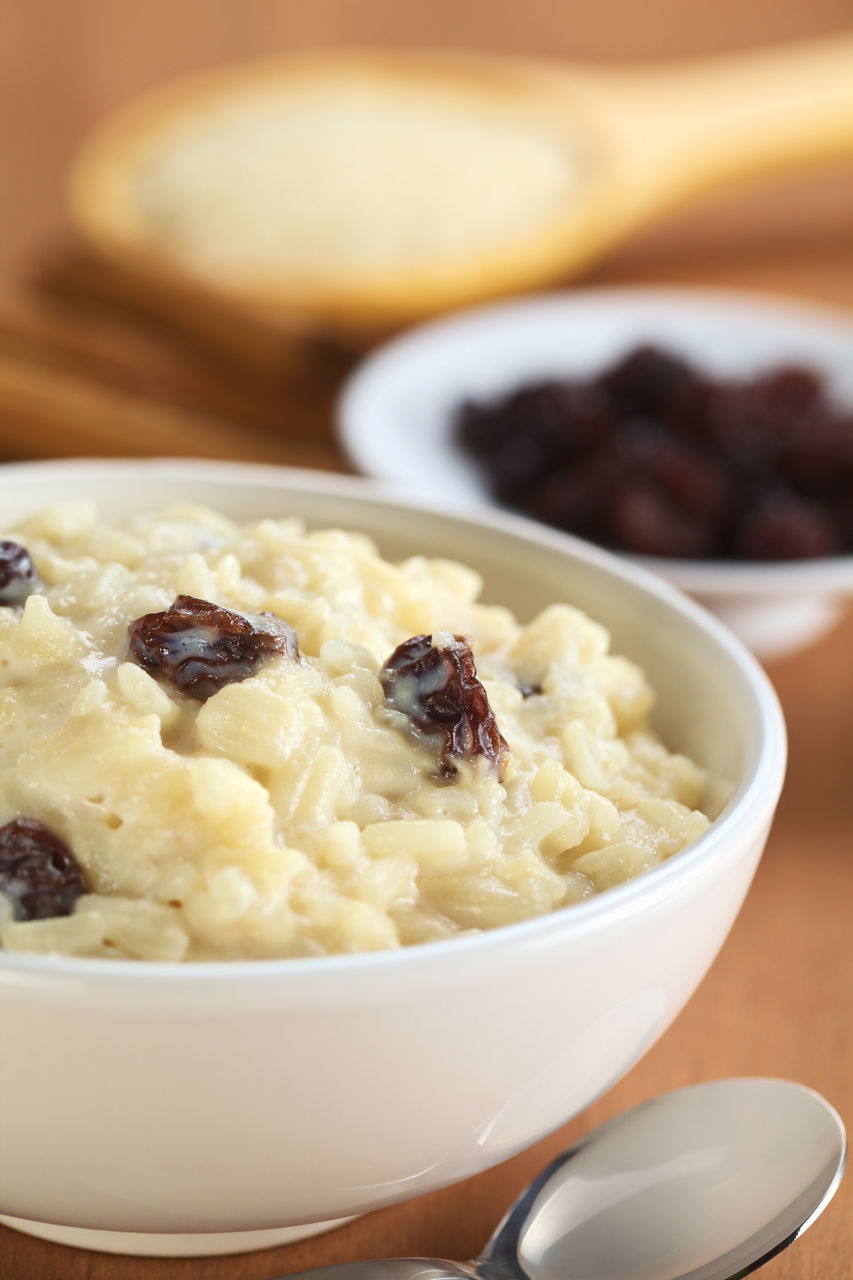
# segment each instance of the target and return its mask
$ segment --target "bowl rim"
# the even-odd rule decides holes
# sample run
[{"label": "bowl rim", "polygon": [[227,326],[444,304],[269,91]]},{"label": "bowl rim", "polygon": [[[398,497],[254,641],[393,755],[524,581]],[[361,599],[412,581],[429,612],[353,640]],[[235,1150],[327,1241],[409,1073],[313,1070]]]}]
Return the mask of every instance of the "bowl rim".
[{"label": "bowl rim", "polygon": [[277,985],[287,978],[298,978],[300,991],[305,983],[332,983],[351,974],[384,975],[426,966],[430,971],[457,970],[462,960],[497,951],[534,949],[556,934],[589,935],[636,914],[641,907],[655,905],[732,849],[739,851],[751,840],[759,838],[771,821],[783,783],[787,756],[786,726],[778,697],[764,669],[743,643],[705,609],[655,573],[583,540],[515,515],[489,509],[458,513],[440,503],[414,502],[398,490],[362,477],[274,465],[171,458],[75,459],[0,464],[0,492],[10,480],[24,482],[55,474],[118,481],[141,475],[244,487],[273,486],[285,491],[296,489],[327,497],[347,497],[393,509],[403,517],[414,511],[439,520],[451,519],[539,545],[600,568],[611,576],[640,588],[702,630],[744,678],[753,696],[756,725],[760,727],[760,746],[753,772],[745,776],[722,813],[697,840],[653,870],[569,907],[477,933],[386,950],[305,957],[178,962],[79,957],[53,953],[0,952],[0,986],[31,983],[103,989],[128,982],[137,987],[153,980],[173,987],[178,982],[204,986],[252,982]]},{"label": "bowl rim", "polygon": [[[354,368],[343,383],[334,408],[337,440],[350,464],[362,474],[389,483],[392,477],[362,470],[360,449],[354,446],[350,424],[354,407],[366,384],[382,376],[383,367],[437,340],[442,341],[486,324],[516,317],[520,323],[529,315],[614,305],[688,306],[719,314],[729,311],[760,322],[778,320],[812,329],[818,327],[838,338],[849,338],[853,359],[853,311],[840,306],[763,291],[699,285],[639,285],[607,284],[538,292],[470,307],[419,324],[379,345]],[[642,556],[605,548],[614,554],[662,575],[683,590],[733,595],[788,595],[800,592],[853,591],[853,552],[827,557],[779,561],[717,560]],[[492,502],[484,492],[482,502],[485,509],[513,513],[511,509]]]}]

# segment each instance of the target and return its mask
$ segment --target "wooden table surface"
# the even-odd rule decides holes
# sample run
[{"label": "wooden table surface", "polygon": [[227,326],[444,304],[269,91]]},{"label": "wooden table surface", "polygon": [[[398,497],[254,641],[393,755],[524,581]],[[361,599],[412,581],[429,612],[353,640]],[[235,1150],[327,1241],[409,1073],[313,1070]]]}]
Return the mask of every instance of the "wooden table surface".
[{"label": "wooden table surface", "polygon": [[[148,425],[191,451],[197,427],[216,422],[207,451],[343,469],[332,435],[332,399],[351,359],[325,352],[286,371],[226,365],[176,332],[146,323],[124,307],[68,245],[62,206],[63,173],[76,141],[91,123],[123,98],[173,73],[236,56],[338,43],[439,44],[624,62],[711,52],[838,30],[851,22],[850,0],[719,0],[707,7],[666,0],[604,5],[435,0],[429,5],[399,5],[393,0],[314,0],[310,5],[271,0],[150,1],[137,7],[104,0],[0,0],[0,456],[10,458],[109,449],[111,420],[123,426],[115,451],[139,451]],[[784,706],[790,734],[790,766],[778,817],[747,903],[709,976],[672,1028],[628,1077],[572,1124],[525,1153],[457,1187],[365,1217],[327,1236],[279,1250],[208,1260],[143,1260],[67,1250],[0,1228],[0,1279],[16,1280],[260,1280],[311,1266],[372,1256],[418,1254],[464,1259],[475,1255],[512,1197],[550,1156],[591,1126],[644,1098],[690,1082],[740,1074],[788,1077],[818,1088],[853,1124],[853,785],[853,618],[850,614],[821,644],[768,668]],[[840,165],[715,200],[649,233],[596,270],[586,282],[689,282],[762,289],[853,306],[853,168]],[[801,1241],[766,1266],[767,1280],[846,1280],[853,1275],[853,1178],[849,1178],[826,1213]],[[56,420],[59,404],[72,425]]]}]

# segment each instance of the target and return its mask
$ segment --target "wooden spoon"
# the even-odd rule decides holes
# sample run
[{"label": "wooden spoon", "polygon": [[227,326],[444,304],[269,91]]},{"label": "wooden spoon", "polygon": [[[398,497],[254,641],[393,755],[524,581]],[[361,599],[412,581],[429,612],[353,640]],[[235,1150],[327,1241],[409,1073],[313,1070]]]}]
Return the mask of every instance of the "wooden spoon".
[{"label": "wooden spoon", "polygon": [[[676,206],[749,176],[853,153],[853,34],[806,44],[642,70],[614,70],[442,53],[344,51],[292,57],[209,72],[158,89],[108,120],[87,140],[73,166],[69,195],[74,223],[87,242],[125,274],[139,295],[160,309],[171,294],[176,310],[208,329],[241,323],[279,331],[336,333],[358,342],[444,309],[556,282],[582,270],[636,230]],[[445,252],[428,243],[422,255],[347,270],[346,263],[307,275],[271,262],[221,274],[175,249],[152,222],[138,193],[146,167],[188,122],[208,120],[215,131],[219,105],[271,91],[292,95],[292,112],[305,111],[306,94],[338,104],[343,119],[351,109],[353,88],[367,86],[392,119],[405,119],[407,103],[459,112],[460,127],[476,118],[487,131],[512,130],[546,147],[567,179],[554,198],[500,236],[475,236],[459,250]],[[387,184],[390,208],[406,200],[406,176],[372,171],[369,148],[362,153],[364,183]],[[408,175],[427,164],[414,136]],[[311,200],[310,182],[295,171],[294,182],[305,181],[304,201]],[[331,155],[331,171],[348,157]]]}]

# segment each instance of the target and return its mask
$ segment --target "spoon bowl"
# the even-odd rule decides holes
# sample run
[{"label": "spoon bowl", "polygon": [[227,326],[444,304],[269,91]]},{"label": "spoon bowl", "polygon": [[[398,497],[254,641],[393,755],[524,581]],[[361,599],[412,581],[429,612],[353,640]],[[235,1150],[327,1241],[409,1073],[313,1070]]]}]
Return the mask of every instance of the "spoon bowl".
[{"label": "spoon bowl", "polygon": [[748,1274],[793,1242],[827,1206],[840,1182],[845,1164],[845,1132],[837,1112],[813,1090],[782,1080],[743,1077],[687,1087],[643,1103],[593,1130],[552,1162],[518,1197],[477,1259],[467,1265],[435,1259],[393,1259],[340,1265],[299,1274],[319,1280],[554,1280],[730,1280]]},{"label": "spoon bowl", "polygon": [[736,1078],[685,1088],[642,1104],[598,1128],[557,1159],[519,1199],[482,1252],[481,1271],[536,1280],[610,1280],[623,1276],[636,1280],[724,1280],[752,1269],[792,1242],[819,1214],[836,1190],[844,1168],[845,1140],[840,1118],[817,1093],[786,1081]]}]

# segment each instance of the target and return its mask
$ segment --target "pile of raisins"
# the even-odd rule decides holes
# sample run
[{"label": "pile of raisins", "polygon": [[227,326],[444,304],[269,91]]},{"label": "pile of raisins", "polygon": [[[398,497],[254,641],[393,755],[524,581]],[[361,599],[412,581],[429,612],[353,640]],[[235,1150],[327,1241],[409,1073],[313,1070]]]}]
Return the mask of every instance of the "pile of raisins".
[{"label": "pile of raisins", "polygon": [[667,350],[644,345],[592,380],[537,382],[491,403],[463,403],[455,418],[455,439],[483,468],[494,496],[502,503],[543,522],[617,550],[666,557],[785,561],[853,551],[853,414],[833,404],[819,375],[809,368],[786,365],[747,380],[714,380]]}]

